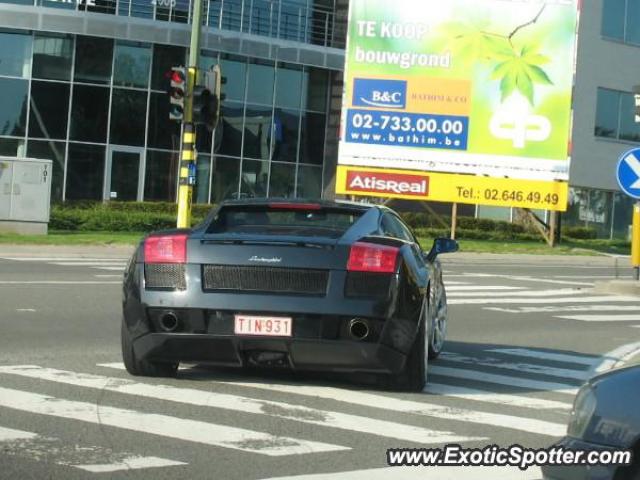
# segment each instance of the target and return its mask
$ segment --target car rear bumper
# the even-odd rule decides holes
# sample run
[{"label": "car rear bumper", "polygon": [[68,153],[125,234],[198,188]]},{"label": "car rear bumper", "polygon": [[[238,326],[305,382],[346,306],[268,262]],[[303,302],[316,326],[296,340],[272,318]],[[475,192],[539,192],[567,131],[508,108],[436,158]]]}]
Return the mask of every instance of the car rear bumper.
[{"label": "car rear bumper", "polygon": [[133,347],[136,358],[155,361],[202,363],[235,367],[252,366],[281,367],[312,371],[398,373],[403,368],[406,358],[404,354],[380,344],[340,340],[318,340],[294,338],[252,338],[205,334],[150,333],[133,340]]},{"label": "car rear bumper", "polygon": [[[543,466],[542,469],[544,480],[613,480],[615,476],[618,466],[601,466],[574,465],[570,466]],[[584,441],[569,437],[565,437],[553,446],[562,447],[566,450],[594,451],[595,450],[614,450],[614,448],[598,444],[589,443]]]}]

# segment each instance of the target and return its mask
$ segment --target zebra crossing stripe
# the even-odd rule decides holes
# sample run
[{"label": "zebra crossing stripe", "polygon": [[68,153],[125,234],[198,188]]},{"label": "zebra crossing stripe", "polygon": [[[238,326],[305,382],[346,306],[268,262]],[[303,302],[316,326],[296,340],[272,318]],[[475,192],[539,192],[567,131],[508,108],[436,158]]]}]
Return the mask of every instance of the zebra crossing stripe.
[{"label": "zebra crossing stripe", "polygon": [[0,387],[0,407],[36,414],[68,419],[104,426],[112,427],[214,446],[269,456],[283,456],[349,450],[349,447],[334,445],[279,436],[233,427],[157,414],[147,413],[84,402],[66,400],[49,396]]},{"label": "zebra crossing stripe", "polygon": [[477,291],[478,292],[509,291],[523,290],[523,287],[503,286],[489,285],[491,286],[468,286],[470,285],[462,286],[449,286],[449,282],[446,282],[446,291],[448,295],[450,291],[451,292],[474,292],[475,295]]},{"label": "zebra crossing stripe", "polygon": [[187,465],[187,463],[155,457],[130,457],[118,462],[104,464],[69,465],[69,466],[93,473],[110,473],[120,471],[137,470],[141,469],[154,468],[173,466]]},{"label": "zebra crossing stripe", "polygon": [[29,262],[108,262],[112,263],[116,262],[125,263],[128,261],[128,257],[99,258],[92,257],[83,258],[85,257],[0,257],[0,259],[5,260]]},{"label": "zebra crossing stripe", "polygon": [[448,305],[470,305],[493,304],[549,304],[572,303],[576,304],[583,303],[612,302],[638,302],[637,297],[627,296],[585,296],[583,297],[566,297],[556,298],[552,297],[542,298],[532,298],[528,297],[510,298],[455,298],[447,301]]},{"label": "zebra crossing stripe", "polygon": [[[558,297],[570,295],[580,295],[584,293],[584,291],[577,289],[556,289],[554,290],[530,290],[520,291],[522,290],[500,292],[501,298],[514,297]],[[483,292],[452,292],[450,295],[447,289],[447,296],[452,298],[457,297],[465,297],[482,296]]]},{"label": "zebra crossing stripe", "polygon": [[[406,400],[358,391],[328,387],[302,385],[270,384],[255,382],[230,382],[218,381],[214,383],[240,387],[244,387],[282,393],[326,399],[354,405],[396,412],[485,425],[490,425],[550,436],[563,436],[566,430],[566,425],[522,417],[482,412],[458,408],[452,408],[420,402]],[[517,378],[485,374],[489,378],[497,380],[489,383],[501,383],[499,380],[510,379],[517,383],[526,384],[529,389],[532,385],[536,385],[538,390],[551,390],[550,386],[563,389],[563,393],[577,393],[577,388],[569,385],[535,381],[523,381]],[[116,369],[124,369],[122,363],[105,363],[97,366]],[[429,373],[437,373],[442,370],[458,370],[429,366]],[[464,371],[474,375],[472,371]]]},{"label": "zebra crossing stripe", "polygon": [[19,440],[26,440],[36,438],[37,434],[20,430],[16,430],[0,426],[0,442],[3,442]]},{"label": "zebra crossing stripe", "polygon": [[493,374],[486,373],[474,370],[437,366],[429,366],[429,372],[436,375],[501,385],[537,391],[544,391],[575,395],[578,390],[574,385],[558,382],[552,382]]},{"label": "zebra crossing stripe", "polygon": [[166,385],[155,385],[140,383],[125,379],[78,373],[34,366],[8,366],[0,368],[1,373],[76,386],[150,398],[159,398],[165,401],[278,417],[304,423],[352,431],[412,442],[430,444],[438,444],[486,439],[482,437],[461,436],[450,432],[438,431],[393,422],[374,419],[368,417],[315,409],[279,402],[254,399],[240,396],[186,388],[178,388]]},{"label": "zebra crossing stripe", "polygon": [[460,363],[470,365],[487,367],[510,370],[525,373],[543,375],[553,377],[578,380],[582,381],[586,380],[589,376],[588,372],[586,371],[553,367],[545,365],[537,365],[525,363],[515,363],[505,362],[500,359],[487,357],[487,358],[470,357],[450,352],[442,352],[440,358],[449,362]]},{"label": "zebra crossing stripe", "polygon": [[587,312],[591,311],[596,312],[611,311],[615,312],[624,311],[628,311],[637,312],[640,308],[636,305],[573,305],[569,306],[556,306],[534,307],[519,307],[511,308],[489,307],[484,307],[485,310],[496,311],[508,313],[551,313],[574,312]]},{"label": "zebra crossing stripe", "polygon": [[599,357],[592,357],[576,355],[554,353],[538,350],[518,348],[498,348],[494,349],[484,350],[487,352],[505,355],[523,357],[545,360],[578,364],[587,366],[591,366],[599,361]]},{"label": "zebra crossing stripe", "polygon": [[424,392],[439,395],[486,403],[491,403],[510,406],[534,409],[553,410],[571,410],[571,403],[567,403],[530,397],[498,393],[483,390],[437,383],[429,382],[425,388]]},{"label": "zebra crossing stripe", "polygon": [[[611,314],[609,315],[586,315],[564,316],[555,316],[557,318],[587,322],[617,322],[640,321],[640,314]],[[635,308],[640,310],[640,307]]]},{"label": "zebra crossing stripe", "polygon": [[119,261],[107,261],[95,262],[77,261],[72,262],[49,262],[53,265],[64,266],[85,266],[108,267],[116,267],[116,266],[124,268],[127,263]]},{"label": "zebra crossing stripe", "polygon": [[391,467],[344,472],[302,475],[272,478],[263,480],[386,480],[390,479],[397,480],[475,480],[480,479],[503,480],[537,480],[542,478],[542,473],[540,467],[533,467],[523,471],[516,467],[465,467],[439,466],[430,468],[422,466],[418,467]]}]

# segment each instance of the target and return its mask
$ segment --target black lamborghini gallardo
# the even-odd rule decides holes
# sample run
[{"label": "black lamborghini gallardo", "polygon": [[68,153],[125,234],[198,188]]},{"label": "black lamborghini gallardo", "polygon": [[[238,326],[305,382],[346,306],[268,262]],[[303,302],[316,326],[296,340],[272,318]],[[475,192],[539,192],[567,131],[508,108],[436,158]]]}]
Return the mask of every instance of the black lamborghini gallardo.
[{"label": "black lamborghini gallardo", "polygon": [[457,242],[438,238],[429,252],[423,252],[412,232],[394,211],[386,207],[345,202],[272,200],[246,200],[220,203],[201,225],[189,230],[160,231],[147,236],[136,250],[125,273],[123,292],[122,354],[126,368],[132,375],[173,376],[180,362],[233,366],[275,367],[302,370],[374,373],[390,387],[412,390],[424,388],[428,359],[437,357],[443,347],[447,319],[446,296],[437,254],[458,250]]}]

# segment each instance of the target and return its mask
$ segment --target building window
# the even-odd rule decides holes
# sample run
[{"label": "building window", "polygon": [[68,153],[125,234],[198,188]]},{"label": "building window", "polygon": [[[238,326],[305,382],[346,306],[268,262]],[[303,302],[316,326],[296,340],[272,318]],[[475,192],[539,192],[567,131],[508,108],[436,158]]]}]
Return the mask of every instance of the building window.
[{"label": "building window", "polygon": [[76,54],[74,76],[74,80],[78,82],[101,84],[107,84],[110,82],[112,65],[113,40],[93,37],[78,36],[76,39]]},{"label": "building window", "polygon": [[273,102],[273,96],[275,73],[275,67],[273,63],[254,60],[249,63],[248,76],[247,102],[263,105],[272,106]]},{"label": "building window", "polygon": [[269,162],[264,161],[244,160],[242,164],[241,198],[263,198],[267,196]]},{"label": "building window", "polygon": [[17,157],[25,157],[25,149],[24,140],[21,139],[5,138],[0,137],[0,156]]},{"label": "building window", "polygon": [[69,149],[67,167],[66,200],[98,200],[102,199],[105,153],[105,147],[97,145],[79,144],[69,143]]},{"label": "building window", "polygon": [[30,72],[32,41],[32,34],[0,32],[0,74],[9,76],[28,77]]},{"label": "building window", "polygon": [[107,135],[107,126],[109,99],[109,88],[79,85],[75,85],[73,91],[70,136],[72,140],[101,143],[105,143]]},{"label": "building window", "polygon": [[179,153],[175,152],[148,150],[146,157],[145,188],[144,193],[144,199],[148,201],[161,201],[170,202],[175,201],[178,171]]},{"label": "building window", "polygon": [[73,41],[71,37],[36,34],[33,47],[33,77],[41,79],[61,80],[70,81],[71,71],[73,48]]},{"label": "building window", "polygon": [[633,94],[604,88],[598,88],[597,98],[595,136],[634,142],[640,142],[640,124],[636,124],[634,120],[634,112],[635,104]]},{"label": "building window", "polygon": [[601,33],[603,37],[621,41],[628,43],[640,45],[640,23],[637,22],[640,17],[640,0],[605,0],[603,3]]},{"label": "building window", "polygon": [[296,167],[295,165],[287,164],[273,163],[271,169],[269,195],[270,197],[289,198],[294,197],[295,185]]},{"label": "building window", "polygon": [[300,165],[298,171],[297,193],[297,197],[302,198],[314,199],[322,197],[322,167],[306,166]]},{"label": "building window", "polygon": [[115,86],[142,88],[146,88],[149,83],[149,73],[151,61],[151,47],[143,44],[118,42],[115,47],[115,60],[113,82]]},{"label": "building window", "polygon": [[27,107],[28,81],[19,79],[0,78],[0,135],[23,137],[25,134]]},{"label": "building window", "polygon": [[273,160],[296,163],[298,156],[298,149],[300,133],[300,115],[298,111],[276,109],[274,117],[273,140],[274,145],[273,150]]},{"label": "building window", "polygon": [[147,104],[147,93],[140,91],[114,88],[113,93],[111,109],[110,140],[110,144],[125,145],[144,146]]},{"label": "building window", "polygon": [[220,62],[222,74],[227,79],[226,83],[222,86],[222,91],[227,101],[244,101],[245,97],[246,82],[247,76],[247,65],[246,60],[241,57],[236,57],[229,55],[223,55]]},{"label": "building window", "polygon": [[67,121],[70,91],[70,85],[67,83],[40,81],[32,81],[31,93],[29,123],[29,137],[49,139],[66,139],[67,135]]},{"label": "building window", "polygon": [[151,88],[157,90],[161,90],[165,91],[168,84],[168,78],[167,73],[171,74],[171,67],[185,65],[186,48],[166,45],[155,45],[153,54],[152,75],[152,79]]},{"label": "building window", "polygon": [[152,92],[150,97],[149,116],[147,131],[147,143],[150,148],[156,148],[170,150],[180,150],[180,123],[169,119],[169,113],[170,102],[166,93],[158,93]]},{"label": "building window", "polygon": [[238,159],[218,156],[214,158],[212,178],[212,189],[211,202],[218,203],[224,200],[238,198],[238,190],[240,174],[240,160]]}]

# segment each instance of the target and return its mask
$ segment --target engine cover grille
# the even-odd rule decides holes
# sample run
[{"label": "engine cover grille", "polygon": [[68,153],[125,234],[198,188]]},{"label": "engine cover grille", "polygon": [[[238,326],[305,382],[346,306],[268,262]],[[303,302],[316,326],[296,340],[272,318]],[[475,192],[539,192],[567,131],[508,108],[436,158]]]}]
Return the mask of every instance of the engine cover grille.
[{"label": "engine cover grille", "polygon": [[362,272],[348,272],[345,285],[345,295],[348,297],[366,297],[371,298],[375,297],[383,299],[387,298],[390,292],[393,275],[385,274]]},{"label": "engine cover grille", "polygon": [[145,272],[145,284],[146,288],[157,289],[171,289],[186,290],[185,268],[185,264],[145,264],[144,270]]},{"label": "engine cover grille", "polygon": [[255,291],[294,294],[307,295],[326,295],[329,274],[327,270],[281,268],[245,266],[203,265],[203,286],[206,291],[224,290],[247,291]]}]

